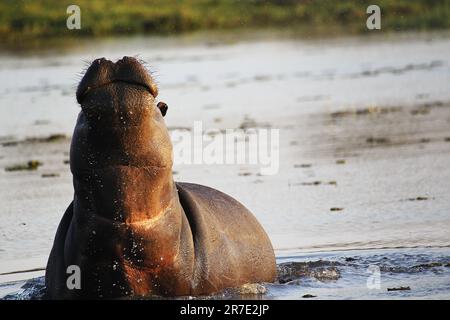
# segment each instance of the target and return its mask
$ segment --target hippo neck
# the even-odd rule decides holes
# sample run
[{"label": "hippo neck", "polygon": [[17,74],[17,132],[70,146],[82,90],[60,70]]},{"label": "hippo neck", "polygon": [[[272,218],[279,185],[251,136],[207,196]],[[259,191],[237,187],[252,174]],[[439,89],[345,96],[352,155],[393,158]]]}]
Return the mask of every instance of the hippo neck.
[{"label": "hippo neck", "polygon": [[80,204],[84,207],[82,211],[88,215],[95,215],[118,222],[133,223],[154,219],[168,211],[173,205],[173,201],[176,196],[176,191],[172,175],[172,168],[171,153],[168,157],[159,153],[172,151],[161,148],[161,142],[153,141],[156,137],[161,139],[161,133],[156,134],[148,132],[149,124],[144,122],[139,126],[132,126],[124,128],[112,127],[96,130],[85,123],[85,119],[80,116],[72,141],[71,152],[71,168],[74,178],[74,184],[75,194]]}]

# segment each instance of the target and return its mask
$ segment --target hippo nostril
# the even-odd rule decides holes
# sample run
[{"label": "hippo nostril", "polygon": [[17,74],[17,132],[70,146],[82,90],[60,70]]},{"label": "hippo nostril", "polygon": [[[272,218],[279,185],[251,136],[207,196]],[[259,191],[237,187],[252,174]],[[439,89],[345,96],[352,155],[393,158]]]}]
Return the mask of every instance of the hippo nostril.
[{"label": "hippo nostril", "polygon": [[158,90],[152,78],[148,72],[135,57],[125,56],[115,63],[103,57],[94,60],[93,62],[86,72],[77,89],[77,101],[81,104],[84,97],[87,93],[104,86],[117,82],[121,82],[125,84],[138,85],[146,88],[153,97],[157,97]]},{"label": "hippo nostril", "polygon": [[120,64],[126,63],[124,64],[129,63],[130,63],[136,60],[133,57],[125,56],[123,58],[116,62]]}]

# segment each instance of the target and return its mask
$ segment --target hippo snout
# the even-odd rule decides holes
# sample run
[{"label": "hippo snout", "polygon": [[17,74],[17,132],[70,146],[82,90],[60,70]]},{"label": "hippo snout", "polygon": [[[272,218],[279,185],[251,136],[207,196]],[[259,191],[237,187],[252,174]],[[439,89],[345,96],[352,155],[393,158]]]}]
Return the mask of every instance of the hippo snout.
[{"label": "hippo snout", "polygon": [[92,62],[78,86],[76,96],[78,103],[82,104],[83,99],[87,94],[96,89],[116,82],[120,82],[143,86],[145,88],[155,97],[158,95],[158,89],[153,79],[147,70],[136,58],[125,56],[123,58],[115,62],[102,58],[97,59]]}]

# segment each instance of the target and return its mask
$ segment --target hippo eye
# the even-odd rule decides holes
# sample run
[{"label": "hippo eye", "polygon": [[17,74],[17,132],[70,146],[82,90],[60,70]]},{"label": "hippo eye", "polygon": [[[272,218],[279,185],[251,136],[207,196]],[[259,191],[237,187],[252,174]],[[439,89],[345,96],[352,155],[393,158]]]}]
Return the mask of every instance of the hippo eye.
[{"label": "hippo eye", "polygon": [[157,105],[157,106],[160,110],[163,117],[166,115],[168,108],[167,104],[163,102],[159,102]]}]

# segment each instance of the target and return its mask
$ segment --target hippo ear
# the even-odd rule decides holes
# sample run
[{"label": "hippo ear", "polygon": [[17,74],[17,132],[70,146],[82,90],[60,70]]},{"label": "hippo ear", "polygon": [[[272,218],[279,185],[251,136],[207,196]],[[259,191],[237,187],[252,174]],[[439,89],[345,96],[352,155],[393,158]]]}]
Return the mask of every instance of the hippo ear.
[{"label": "hippo ear", "polygon": [[157,106],[160,110],[163,117],[166,115],[168,108],[167,104],[163,102],[159,102],[157,105]]}]

